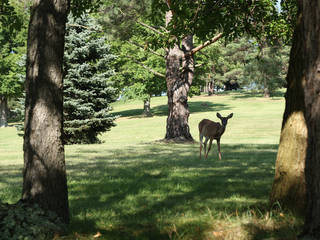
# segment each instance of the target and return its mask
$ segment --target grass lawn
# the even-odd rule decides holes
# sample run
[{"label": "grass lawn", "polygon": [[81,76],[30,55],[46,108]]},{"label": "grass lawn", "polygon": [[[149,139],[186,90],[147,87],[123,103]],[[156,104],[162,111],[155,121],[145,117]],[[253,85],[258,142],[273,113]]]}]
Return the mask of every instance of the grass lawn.
[{"label": "grass lawn", "polygon": [[[268,201],[274,174],[274,168],[284,107],[284,99],[280,97],[266,99],[254,94],[234,92],[224,95],[194,97],[189,99],[190,115],[189,121],[191,134],[198,143],[192,144],[167,144],[157,141],[164,138],[167,112],[166,97],[156,97],[151,100],[153,117],[142,118],[142,101],[118,102],[114,104],[114,113],[122,116],[116,120],[117,126],[101,136],[102,144],[65,146],[66,156],[71,221],[69,234],[58,239],[93,239],[96,234],[100,235],[99,239],[216,239],[254,240],[267,239],[294,239],[301,227],[302,221],[279,206],[269,206]],[[18,200],[21,194],[23,157],[22,146],[22,138],[17,136],[15,127],[0,129],[0,199],[4,202],[12,203]],[[233,111],[234,115],[229,121],[226,131],[221,140],[222,161],[218,161],[218,156],[215,143],[207,160],[199,160],[199,149],[197,123],[204,118],[217,120],[216,111],[225,116]]]}]

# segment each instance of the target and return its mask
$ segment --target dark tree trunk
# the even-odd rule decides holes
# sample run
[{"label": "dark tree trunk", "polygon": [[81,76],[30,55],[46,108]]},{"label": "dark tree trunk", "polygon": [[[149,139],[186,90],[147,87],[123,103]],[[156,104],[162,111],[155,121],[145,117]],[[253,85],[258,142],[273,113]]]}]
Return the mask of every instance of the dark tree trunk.
[{"label": "dark tree trunk", "polygon": [[305,167],[306,186],[307,198],[307,204],[304,228],[303,239],[320,239],[320,158],[320,18],[320,1],[298,1],[302,4],[303,24],[303,35],[304,39],[303,46],[304,53],[303,70],[305,82],[305,86],[304,91],[306,111],[305,115],[308,132],[308,143]]},{"label": "dark tree trunk", "polygon": [[68,0],[36,0],[32,6],[29,26],[27,50],[26,96],[24,147],[24,159],[22,199],[29,201],[38,203],[41,207],[54,211],[61,217],[64,222],[69,223],[68,195],[66,174],[64,152],[64,147],[62,142],[63,120],[63,83],[62,64],[63,60],[65,27],[70,3]]},{"label": "dark tree trunk", "polygon": [[7,127],[8,125],[7,121],[8,115],[8,109],[7,102],[7,98],[3,96],[0,96],[0,127]]},{"label": "dark tree trunk", "polygon": [[304,214],[306,201],[305,178],[304,172],[307,143],[307,128],[304,115],[305,113],[304,94],[303,57],[302,47],[303,35],[302,28],[301,15],[300,12],[294,35],[292,49],[291,47],[289,67],[287,77],[287,91],[285,97],[286,101],[285,110],[283,117],[282,127],[280,141],[275,169],[275,176],[272,188],[271,197],[271,203],[274,203],[278,201],[284,206],[300,214]]},{"label": "dark tree trunk", "polygon": [[151,97],[148,97],[150,98],[144,100],[144,103],[143,108],[144,106],[143,114],[144,116],[149,117],[151,116],[151,112],[150,101]]}]

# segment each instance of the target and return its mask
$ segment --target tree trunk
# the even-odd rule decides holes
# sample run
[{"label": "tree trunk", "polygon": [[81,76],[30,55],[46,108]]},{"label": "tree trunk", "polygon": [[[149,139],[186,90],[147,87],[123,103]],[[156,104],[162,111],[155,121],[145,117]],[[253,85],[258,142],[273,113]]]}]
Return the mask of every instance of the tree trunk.
[{"label": "tree trunk", "polygon": [[61,219],[68,224],[69,220],[68,195],[66,174],[63,141],[62,143],[63,120],[63,76],[62,67],[64,48],[64,38],[66,21],[70,2],[67,0],[58,0],[54,1],[48,0],[35,0],[31,10],[31,14],[29,26],[27,49],[26,101],[25,118],[23,183],[22,199],[37,203],[43,208],[56,212]]},{"label": "tree trunk", "polygon": [[151,112],[150,101],[151,98],[149,96],[149,98],[144,100],[144,103],[143,108],[144,106],[143,114],[144,116],[149,117],[151,116]]},{"label": "tree trunk", "polygon": [[168,114],[165,140],[171,140],[180,142],[189,141],[194,141],[190,133],[188,122],[189,115],[188,102],[187,104],[189,90],[192,83],[194,71],[194,61],[193,56],[186,57],[185,54],[193,48],[193,37],[188,35],[182,42],[182,49],[176,43],[174,47],[168,50],[166,58],[166,76],[167,88],[168,106],[169,110]]},{"label": "tree trunk", "polygon": [[[193,37],[190,35],[183,39],[181,44],[181,48],[176,44],[171,48],[167,49],[166,54],[166,82],[167,86],[168,108],[168,115],[167,120],[165,140],[180,142],[193,141],[188,124],[189,112],[187,100],[188,100],[188,93],[193,80],[194,68],[194,62],[193,55],[185,55],[193,49]],[[172,11],[168,11],[166,14],[166,25],[168,25],[172,18]]]},{"label": "tree trunk", "polygon": [[214,93],[214,80],[210,80],[207,85],[208,87],[208,96],[212,96]]},{"label": "tree trunk", "polygon": [[319,17],[320,7],[320,1],[298,1],[302,4],[303,24],[303,34],[304,38],[303,47],[304,53],[303,70],[305,82],[305,86],[304,91],[306,111],[305,115],[308,131],[308,143],[305,167],[306,186],[307,198],[307,204],[303,237],[306,239],[320,239],[320,158],[320,47],[320,21]]},{"label": "tree trunk", "polygon": [[272,188],[271,197],[271,203],[279,202],[284,206],[303,215],[305,208],[306,196],[304,171],[307,142],[307,129],[304,115],[305,113],[304,94],[303,85],[304,87],[302,40],[302,29],[301,14],[297,14],[301,16],[298,19],[294,35],[292,49],[291,47],[289,67],[287,77],[287,91],[285,96],[286,100],[286,104],[283,119],[280,141],[275,169],[275,176]]},{"label": "tree trunk", "polygon": [[270,92],[268,88],[269,87],[264,87],[264,97],[266,98],[270,98]]},{"label": "tree trunk", "polygon": [[8,109],[7,102],[7,98],[3,96],[0,96],[0,127],[7,127],[8,125],[7,121],[8,115]]}]

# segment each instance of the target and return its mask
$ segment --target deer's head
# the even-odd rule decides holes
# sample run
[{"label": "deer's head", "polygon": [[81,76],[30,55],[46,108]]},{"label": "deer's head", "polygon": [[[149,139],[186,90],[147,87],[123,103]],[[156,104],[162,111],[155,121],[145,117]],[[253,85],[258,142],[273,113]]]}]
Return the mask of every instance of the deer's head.
[{"label": "deer's head", "polygon": [[228,119],[232,118],[233,114],[234,113],[229,114],[227,117],[223,117],[218,113],[216,114],[219,119],[221,120],[222,126],[226,127],[225,126],[227,125]]}]

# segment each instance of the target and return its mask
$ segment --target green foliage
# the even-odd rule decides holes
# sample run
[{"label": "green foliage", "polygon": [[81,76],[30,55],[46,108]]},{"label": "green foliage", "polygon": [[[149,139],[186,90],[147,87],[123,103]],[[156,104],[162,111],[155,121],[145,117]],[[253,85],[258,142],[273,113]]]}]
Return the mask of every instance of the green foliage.
[{"label": "green foliage", "polygon": [[165,75],[165,62],[162,56],[164,51],[160,49],[155,52],[150,50],[148,45],[145,45],[141,36],[144,33],[142,28],[141,31],[137,31],[130,39],[130,41],[119,41],[113,43],[113,50],[118,56],[114,64],[116,69],[117,74],[112,77],[118,88],[125,99],[133,99],[148,100],[153,95],[159,95],[166,90],[166,83],[165,78],[157,75],[154,72]]},{"label": "green foliage", "polygon": [[100,0],[71,0],[71,11],[73,15],[73,16],[80,17],[83,13],[88,12],[96,12],[102,3],[104,1]]},{"label": "green foliage", "polygon": [[110,105],[116,98],[116,91],[110,78],[115,73],[111,67],[111,63],[116,57],[110,53],[110,48],[105,39],[101,34],[101,30],[94,20],[88,15],[84,15],[76,19],[69,17],[69,22],[67,28],[65,47],[64,70],[65,70],[64,93],[64,139],[66,143],[93,143],[99,141],[97,137],[99,133],[109,130],[114,124],[115,117],[110,114],[111,107]]},{"label": "green foliage", "polygon": [[52,239],[55,232],[56,233],[66,232],[66,227],[60,220],[55,213],[50,211],[46,211],[42,209],[37,205],[33,205],[20,201],[14,205],[4,204],[0,203],[0,230],[1,234],[0,239],[25,240],[39,240]]},{"label": "green foliage", "polygon": [[151,0],[109,0],[104,2],[103,8],[104,10],[100,17],[101,22],[104,24],[105,31],[112,37],[116,39],[124,40],[128,40],[136,33],[137,27],[137,21],[140,21],[142,17],[146,17],[147,13],[150,13],[150,4]]},{"label": "green foliage", "polygon": [[288,67],[289,51],[289,47],[284,46],[271,46],[260,49],[256,48],[256,51],[251,54],[251,59],[245,67],[244,70],[244,84],[254,86],[258,89],[263,89],[266,91],[270,92],[271,95],[278,89],[285,86],[285,76],[287,72]]},{"label": "green foliage", "polygon": [[[246,32],[252,36],[259,37],[267,32],[271,32],[270,24],[273,23],[273,24],[277,23],[278,13],[276,7],[277,0],[245,1],[232,0],[228,1],[196,0],[189,0],[187,1],[181,0],[170,1],[170,9],[174,12],[173,17],[168,27],[169,35],[175,36],[178,40],[189,34],[195,35],[202,40],[206,40],[210,39],[218,32],[223,32],[224,36],[227,40],[231,40],[237,38]],[[156,23],[160,15],[164,16],[165,12],[169,10],[169,8],[166,1],[158,0],[153,0],[153,19]]]},{"label": "green foliage", "polygon": [[26,32],[27,27],[25,21],[27,17],[27,11],[21,7],[22,3],[13,1],[9,3],[10,2],[6,0],[0,2],[0,47],[1,45],[0,54],[0,95],[7,97],[18,96],[22,94],[22,83],[20,76],[23,73],[25,73],[24,66],[21,62],[21,58],[25,53],[26,38],[27,34]]},{"label": "green foliage", "polygon": [[215,64],[214,65],[214,69],[215,75],[214,73],[215,82],[218,87],[223,87],[227,90],[236,89],[242,86],[243,79],[243,75],[244,67],[248,60],[248,56],[253,50],[254,46],[252,42],[247,38],[243,37],[235,40],[225,45],[221,41],[218,46],[219,48],[219,53],[218,58],[214,59]]}]

